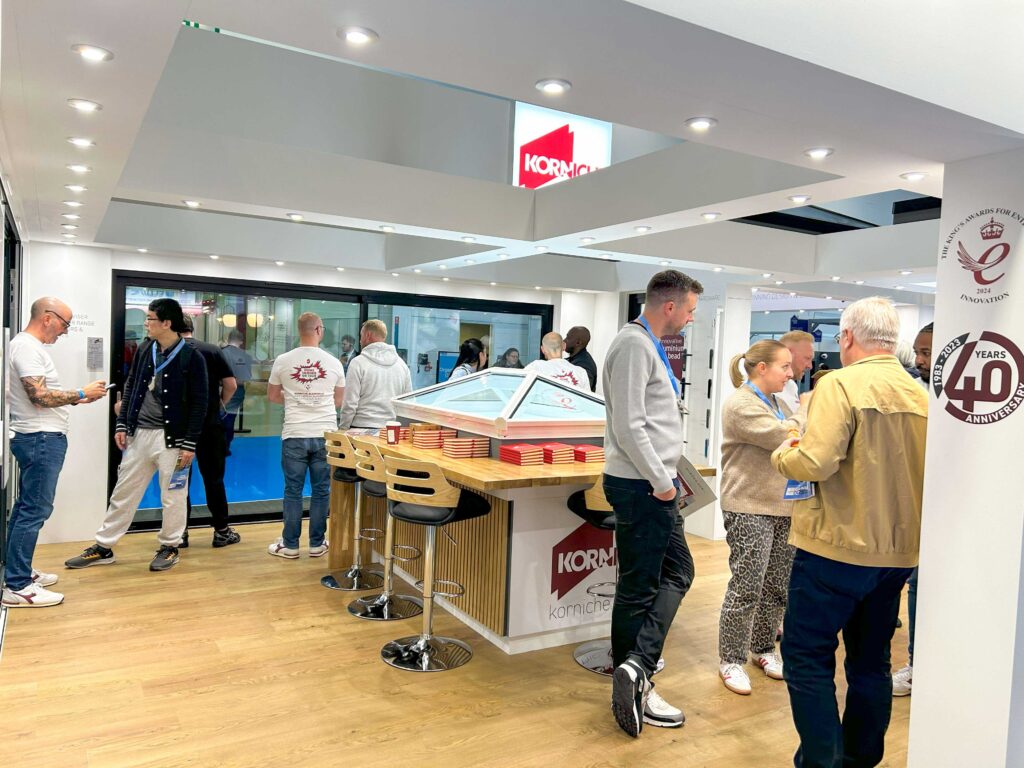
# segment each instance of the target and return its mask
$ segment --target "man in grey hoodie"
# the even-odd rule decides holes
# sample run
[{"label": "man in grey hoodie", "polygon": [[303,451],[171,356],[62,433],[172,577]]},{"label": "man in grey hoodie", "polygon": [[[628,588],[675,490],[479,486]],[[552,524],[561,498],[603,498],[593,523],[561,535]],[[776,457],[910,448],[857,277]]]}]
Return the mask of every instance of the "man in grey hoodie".
[{"label": "man in grey hoodie", "polygon": [[386,344],[387,326],[377,318],[365,321],[360,330],[361,353],[350,362],[346,379],[345,396],[340,416],[339,429],[344,430],[351,428],[382,428],[387,421],[395,419],[395,411],[391,401],[395,397],[412,391],[411,374],[409,368],[399,356],[394,346]]},{"label": "man in grey hoodie", "polygon": [[608,349],[602,379],[606,403],[604,492],[615,513],[619,572],[611,623],[613,663],[612,711],[621,729],[636,738],[645,723],[661,727],[681,727],[685,718],[681,710],[668,704],[654,691],[650,678],[656,672],[668,630],[694,576],[693,562],[686,543],[678,507],[679,483],[676,467],[684,449],[680,406],[680,384],[674,375],[660,338],[676,335],[691,321],[703,288],[699,282],[676,270],[667,270],[654,275],[647,286],[644,313],[621,329]]}]

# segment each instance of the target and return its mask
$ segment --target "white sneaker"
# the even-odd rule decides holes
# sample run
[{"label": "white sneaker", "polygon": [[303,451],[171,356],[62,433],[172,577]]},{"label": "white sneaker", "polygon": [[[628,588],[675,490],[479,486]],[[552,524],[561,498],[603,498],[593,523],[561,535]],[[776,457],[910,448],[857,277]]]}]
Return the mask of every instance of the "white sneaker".
[{"label": "white sneaker", "polygon": [[9,608],[30,607],[46,607],[60,604],[64,599],[64,595],[59,593],[50,591],[34,583],[18,591],[7,588],[2,589],[2,605]]},{"label": "white sneaker", "polygon": [[783,680],[783,662],[775,650],[767,653],[755,655],[753,660],[757,665],[761,667],[769,678],[779,680]]},{"label": "white sneaker", "polygon": [[649,693],[644,704],[643,715],[643,722],[658,727],[674,728],[682,726],[685,720],[685,716],[681,710],[669,704],[652,688]]},{"label": "white sneaker", "polygon": [[48,587],[58,582],[58,577],[56,574],[44,573],[33,568],[31,574],[32,583],[42,587]]},{"label": "white sneaker", "polygon": [[296,548],[289,548],[284,545],[283,538],[278,538],[273,543],[268,546],[268,554],[288,559],[297,559],[299,556],[299,550]]},{"label": "white sneaker", "polygon": [[911,695],[912,691],[912,665],[907,665],[900,669],[892,675],[893,691],[893,696],[898,697]]},{"label": "white sneaker", "polygon": [[749,695],[751,692],[751,684],[747,674],[741,665],[734,663],[726,664],[724,663],[720,665],[720,675],[724,683],[726,688],[735,693],[742,695]]},{"label": "white sneaker", "polygon": [[316,547],[312,546],[309,549],[309,557],[320,557],[326,554],[330,549],[329,542],[325,539],[322,545]]}]

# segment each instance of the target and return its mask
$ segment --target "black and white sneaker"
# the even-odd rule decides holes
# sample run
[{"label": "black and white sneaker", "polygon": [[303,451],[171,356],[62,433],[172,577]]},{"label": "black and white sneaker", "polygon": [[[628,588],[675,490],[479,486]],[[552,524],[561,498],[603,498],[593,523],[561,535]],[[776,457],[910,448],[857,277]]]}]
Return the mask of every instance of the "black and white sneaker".
[{"label": "black and white sneaker", "polygon": [[644,720],[643,715],[645,705],[651,686],[646,673],[638,663],[632,659],[628,659],[615,669],[613,674],[612,705],[613,714],[619,726],[630,736],[637,737],[642,729]]},{"label": "black and white sneaker", "polygon": [[643,711],[643,721],[649,725],[668,728],[674,728],[682,726],[685,721],[685,716],[682,710],[667,703],[652,687],[645,701]]},{"label": "black and white sneaker", "polygon": [[221,531],[214,530],[212,545],[215,548],[220,548],[241,542],[240,535],[233,529],[229,527]]},{"label": "black and white sneaker", "polygon": [[93,544],[87,548],[79,555],[65,561],[65,567],[71,569],[80,569],[97,565],[103,565],[116,563],[116,559],[111,549],[108,549],[98,544]]}]

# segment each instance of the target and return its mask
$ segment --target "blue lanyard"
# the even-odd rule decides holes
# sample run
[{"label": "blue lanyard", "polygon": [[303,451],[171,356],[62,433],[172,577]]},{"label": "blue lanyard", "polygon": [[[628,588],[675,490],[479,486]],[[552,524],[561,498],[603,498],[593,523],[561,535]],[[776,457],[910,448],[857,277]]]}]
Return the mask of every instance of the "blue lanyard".
[{"label": "blue lanyard", "polygon": [[646,319],[641,315],[636,322],[644,328],[654,343],[657,351],[664,365],[676,396],[680,396],[680,385],[673,372],[671,366],[667,353],[659,339],[652,332]]},{"label": "blue lanyard", "polygon": [[157,353],[156,349],[158,345],[155,340],[151,348],[154,371],[153,375],[154,377],[158,374],[174,359],[181,350],[184,345],[184,340],[179,338],[179,343],[159,367],[157,367],[156,361],[157,357]]},{"label": "blue lanyard", "polygon": [[779,419],[781,421],[785,420],[785,417],[781,409],[777,404],[773,405],[766,395],[754,384],[748,380],[747,384],[754,392],[772,411]]}]

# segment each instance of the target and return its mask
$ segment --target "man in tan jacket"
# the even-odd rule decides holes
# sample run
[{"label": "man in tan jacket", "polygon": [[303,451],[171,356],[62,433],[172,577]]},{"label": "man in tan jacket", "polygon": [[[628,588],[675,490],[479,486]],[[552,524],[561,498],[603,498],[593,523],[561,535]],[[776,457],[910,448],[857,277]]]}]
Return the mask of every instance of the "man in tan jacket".
[{"label": "man in tan jacket", "polygon": [[[900,320],[888,299],[871,298],[852,303],[841,316],[839,347],[843,367],[818,382],[810,408],[806,432],[796,445],[789,439],[772,454],[772,463],[786,478],[813,482],[813,495],[794,504],[790,541],[797,549],[791,577],[782,648],[794,722],[802,740],[795,757],[795,766],[874,766],[881,762],[891,710],[890,643],[895,628],[902,588],[918,560],[927,413],[927,393],[906,373],[894,355]],[[841,722],[835,697],[835,654],[840,630],[845,643],[848,690],[844,715]]]}]

